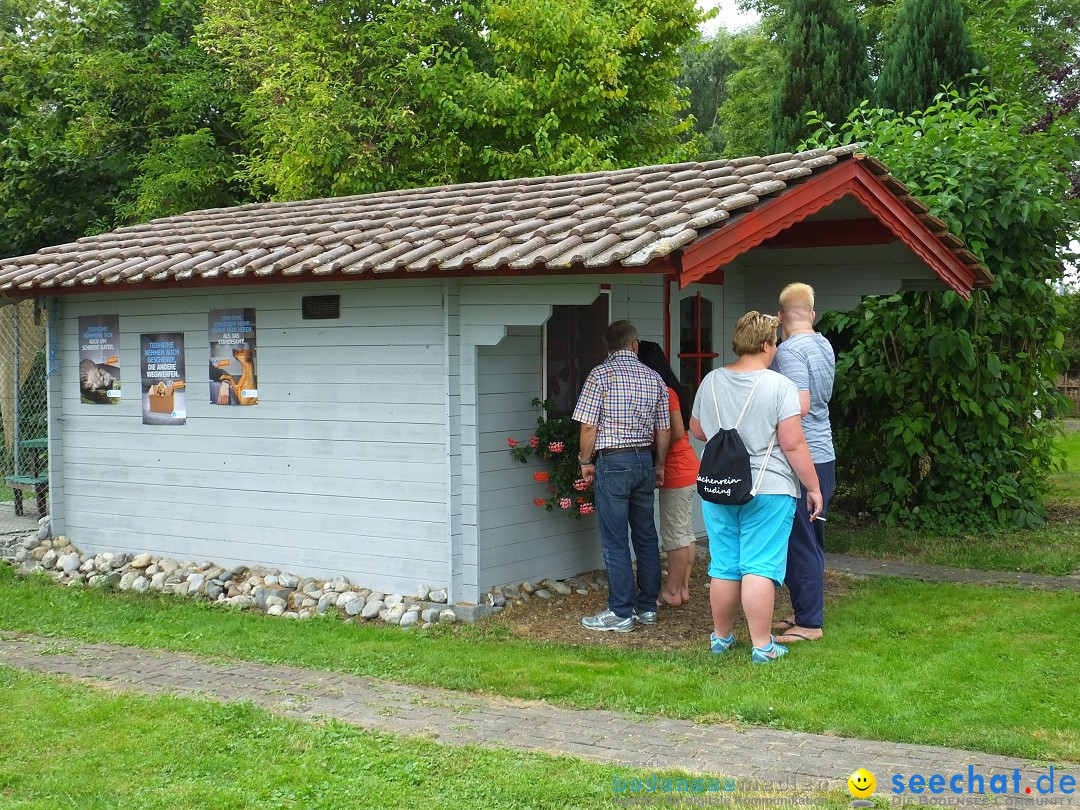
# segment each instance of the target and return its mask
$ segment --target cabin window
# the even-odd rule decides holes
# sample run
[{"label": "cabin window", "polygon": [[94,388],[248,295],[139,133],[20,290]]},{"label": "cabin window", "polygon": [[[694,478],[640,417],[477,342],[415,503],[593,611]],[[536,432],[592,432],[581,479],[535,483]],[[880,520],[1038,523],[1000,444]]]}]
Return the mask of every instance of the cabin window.
[{"label": "cabin window", "polygon": [[544,330],[544,384],[543,399],[552,401],[555,405],[550,413],[554,416],[563,416],[571,414],[589,372],[605,358],[607,353],[603,341],[604,332],[610,322],[610,294],[606,290],[590,305],[555,305]]},{"label": "cabin window", "polygon": [[714,360],[720,356],[715,350],[713,328],[713,303],[699,293],[680,301],[679,349],[678,354],[680,383],[684,386],[691,401],[695,399],[697,391],[703,378],[714,368]]}]

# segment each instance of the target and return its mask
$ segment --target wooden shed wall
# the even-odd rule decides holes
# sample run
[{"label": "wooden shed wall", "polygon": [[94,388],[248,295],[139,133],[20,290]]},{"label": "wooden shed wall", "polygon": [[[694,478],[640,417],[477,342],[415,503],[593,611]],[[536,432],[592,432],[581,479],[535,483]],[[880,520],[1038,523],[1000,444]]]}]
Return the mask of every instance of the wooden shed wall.
[{"label": "wooden shed wall", "polygon": [[[54,447],[54,489],[62,506],[57,526],[84,550],[130,550],[228,564],[257,562],[300,573],[343,574],[368,587],[411,593],[419,582],[442,586],[448,582],[447,357],[443,283],[420,281],[335,285],[289,285],[110,296],[99,295],[61,299],[53,348],[61,366],[58,396],[52,396]],[[247,308],[256,308],[259,404],[245,408],[209,404],[207,322],[209,309]],[[187,425],[166,427],[141,424],[140,333],[184,332],[187,388]],[[114,406],[79,403],[77,316],[119,313],[123,402]],[[301,320],[302,295],[341,293],[341,317],[337,320]]]},{"label": "wooden shed wall", "polygon": [[[549,577],[560,578],[603,566],[595,518],[576,519],[534,507],[533,500],[545,494],[531,475],[542,467],[535,463],[523,465],[513,460],[508,451],[507,436],[526,440],[535,426],[538,412],[530,403],[541,394],[542,368],[542,326],[553,304],[589,304],[599,295],[602,281],[609,283],[611,319],[632,319],[644,339],[663,341],[663,279],[649,275],[612,279],[535,280],[463,290],[463,297],[476,302],[503,302],[493,309],[465,308],[466,318],[476,325],[496,314],[503,323],[534,324],[506,327],[496,345],[477,345],[476,383],[477,421],[475,428],[479,495],[476,511],[476,529],[468,543],[463,598],[475,602],[490,586]],[[532,310],[542,304],[542,312]]]}]

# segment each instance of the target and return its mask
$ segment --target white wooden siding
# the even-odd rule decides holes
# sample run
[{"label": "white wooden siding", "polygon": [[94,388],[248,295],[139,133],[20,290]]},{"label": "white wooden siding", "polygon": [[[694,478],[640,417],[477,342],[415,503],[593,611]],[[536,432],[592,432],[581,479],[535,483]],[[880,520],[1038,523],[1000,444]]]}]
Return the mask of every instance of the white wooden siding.
[{"label": "white wooden siding", "polygon": [[631,321],[635,326],[641,339],[654,341],[664,345],[664,290],[665,278],[660,276],[643,276],[633,280],[637,283],[612,284],[612,320],[626,319]]},{"label": "white wooden siding", "polygon": [[[59,402],[50,403],[62,429],[62,468],[52,459],[63,497],[58,516],[64,531],[82,549],[146,551],[177,558],[275,566],[306,575],[344,574],[359,585],[411,594],[420,583],[446,586],[450,567],[447,537],[453,510],[448,507],[448,364],[456,364],[447,347],[443,284],[420,282],[359,282],[354,285],[288,285],[161,293],[63,298],[59,332]],[[259,405],[221,408],[208,402],[208,310],[245,307],[256,308]],[[169,427],[142,425],[139,334],[183,331],[185,338],[187,425]],[[123,402],[115,406],[80,404],[78,388],[78,315],[119,313]],[[300,298],[314,294],[341,294],[341,317],[337,320],[301,320]]]},{"label": "white wooden siding", "polygon": [[539,465],[521,465],[510,457],[506,437],[529,438],[539,412],[529,403],[541,394],[541,328],[555,304],[586,305],[597,299],[603,283],[610,284],[612,319],[631,318],[644,339],[663,340],[663,279],[644,275],[613,277],[569,277],[511,280],[504,279],[462,282],[462,368],[464,576],[462,598],[475,602],[490,586],[549,577],[563,577],[603,566],[594,518],[575,519],[534,507],[533,500],[545,494],[532,477]]},{"label": "white wooden siding", "polygon": [[525,443],[532,434],[539,412],[530,402],[539,395],[542,371],[541,326],[511,328],[497,347],[480,347],[478,371],[479,409],[479,463],[478,588],[482,592],[494,585],[553,577],[564,578],[585,570],[602,567],[595,518],[576,519],[535,507],[533,501],[546,495],[544,486],[533,479],[533,473],[547,468],[534,460],[522,465],[511,457],[506,439],[511,436]]},{"label": "white wooden siding", "polygon": [[775,313],[779,293],[787,283],[802,282],[812,285],[816,294],[815,309],[820,314],[830,310],[847,311],[855,308],[866,295],[889,295],[899,290],[906,279],[933,282],[939,279],[906,245],[896,242],[886,245],[854,247],[841,247],[811,251],[789,250],[764,251],[770,266],[755,266],[766,260],[752,253],[745,257],[746,308]]}]

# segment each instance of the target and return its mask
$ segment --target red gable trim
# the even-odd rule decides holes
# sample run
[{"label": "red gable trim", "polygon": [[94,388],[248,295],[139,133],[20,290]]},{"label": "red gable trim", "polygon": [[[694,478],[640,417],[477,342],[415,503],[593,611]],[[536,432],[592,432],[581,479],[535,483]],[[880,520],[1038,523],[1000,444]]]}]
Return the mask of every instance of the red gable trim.
[{"label": "red gable trim", "polygon": [[682,257],[681,288],[697,281],[746,252],[847,195],[856,199],[892,233],[917,255],[953,290],[967,299],[976,283],[976,270],[963,262],[874,174],[858,160],[850,160],[786,192],[688,247]]}]

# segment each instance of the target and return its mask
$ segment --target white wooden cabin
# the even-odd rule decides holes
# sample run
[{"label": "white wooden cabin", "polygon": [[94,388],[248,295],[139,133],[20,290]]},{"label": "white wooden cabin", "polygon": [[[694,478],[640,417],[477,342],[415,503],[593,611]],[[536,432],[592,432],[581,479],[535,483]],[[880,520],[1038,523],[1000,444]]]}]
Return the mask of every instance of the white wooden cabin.
[{"label": "white wooden cabin", "polygon": [[[934,287],[963,295],[990,282],[986,269],[879,164],[848,149],[403,191],[339,199],[257,205],[187,214],[0,261],[0,289],[5,295],[40,297],[48,314],[50,499],[53,528],[87,551],[119,550],[230,564],[265,564],[305,575],[346,575],[355,583],[389,592],[414,593],[419,584],[450,588],[450,602],[477,603],[492,585],[569,575],[603,566],[594,518],[576,520],[536,508],[535,468],[512,460],[506,437],[527,438],[539,415],[530,402],[549,393],[548,363],[571,338],[559,325],[632,319],[643,338],[660,341],[691,388],[706,371],[730,359],[730,325],[748,308],[774,312],[780,287],[798,279],[816,287],[818,311],[852,308],[864,295]],[[211,404],[205,370],[210,348],[208,311],[253,308],[257,314],[258,404],[242,408]],[[141,335],[166,332],[183,334],[187,406],[183,425],[143,424],[139,361]],[[79,318],[118,315],[121,402],[102,406],[81,401]],[[338,318],[304,318],[305,297],[338,296]]]}]

